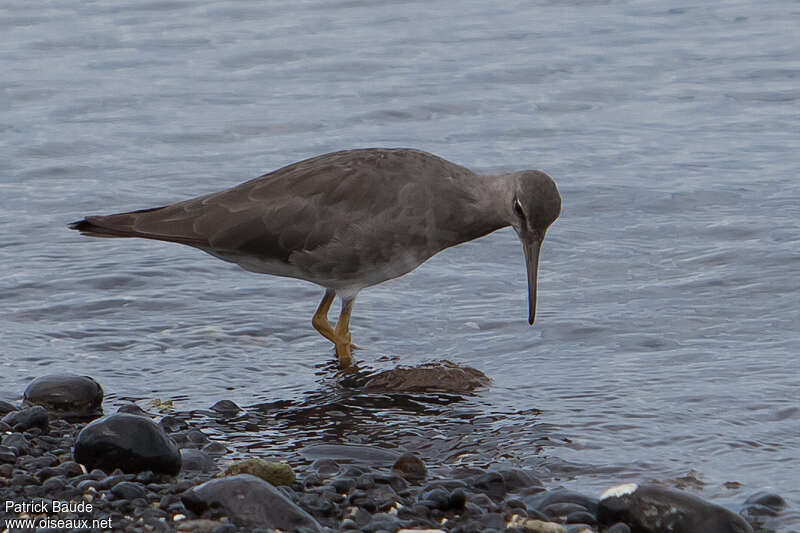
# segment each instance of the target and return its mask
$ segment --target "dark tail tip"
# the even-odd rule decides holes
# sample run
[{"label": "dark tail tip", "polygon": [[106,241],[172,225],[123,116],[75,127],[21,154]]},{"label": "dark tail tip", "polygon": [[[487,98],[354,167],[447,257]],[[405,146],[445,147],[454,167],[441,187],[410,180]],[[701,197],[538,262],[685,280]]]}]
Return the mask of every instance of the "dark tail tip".
[{"label": "dark tail tip", "polygon": [[85,219],[77,221],[68,224],[68,228],[73,230],[84,231],[89,230],[93,225]]}]

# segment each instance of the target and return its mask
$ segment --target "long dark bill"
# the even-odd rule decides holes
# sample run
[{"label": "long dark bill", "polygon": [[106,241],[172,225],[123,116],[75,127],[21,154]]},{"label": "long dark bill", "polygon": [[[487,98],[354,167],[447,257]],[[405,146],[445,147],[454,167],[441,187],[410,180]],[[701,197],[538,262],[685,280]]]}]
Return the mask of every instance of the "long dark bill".
[{"label": "long dark bill", "polygon": [[521,239],[523,245],[526,262],[528,279],[529,321],[530,326],[534,324],[536,315],[538,266],[541,244],[541,240],[538,235],[533,234],[529,234]]}]

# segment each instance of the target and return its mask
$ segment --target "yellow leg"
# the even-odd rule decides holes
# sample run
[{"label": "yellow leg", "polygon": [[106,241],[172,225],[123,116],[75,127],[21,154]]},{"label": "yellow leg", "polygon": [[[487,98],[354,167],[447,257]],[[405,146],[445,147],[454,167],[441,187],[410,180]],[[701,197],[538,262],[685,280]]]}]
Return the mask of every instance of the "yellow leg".
[{"label": "yellow leg", "polygon": [[354,298],[342,302],[342,310],[339,319],[335,328],[331,325],[328,319],[328,314],[331,306],[335,298],[335,292],[332,290],[327,290],[316,311],[312,321],[314,328],[327,339],[334,343],[336,347],[337,355],[341,367],[350,367],[353,363],[351,338],[349,330],[349,323],[354,301]]},{"label": "yellow leg", "polygon": [[350,367],[354,362],[352,355],[352,348],[351,335],[349,329],[349,324],[354,302],[354,298],[343,300],[341,312],[334,332],[337,338],[336,345],[337,354],[341,367]]}]

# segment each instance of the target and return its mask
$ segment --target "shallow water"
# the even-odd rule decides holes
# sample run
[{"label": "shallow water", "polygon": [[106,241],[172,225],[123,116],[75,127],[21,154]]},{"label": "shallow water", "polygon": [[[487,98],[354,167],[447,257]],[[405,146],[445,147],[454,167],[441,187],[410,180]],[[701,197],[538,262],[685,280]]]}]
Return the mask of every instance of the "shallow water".
[{"label": "shallow water", "polygon": [[[759,489],[778,492],[793,506],[772,527],[800,529],[800,413],[795,359],[800,351],[797,271],[800,264],[799,114],[800,88],[800,2],[772,1],[667,8],[660,2],[434,2],[119,2],[40,5],[13,0],[0,6],[0,366],[4,399],[14,399],[35,376],[64,371],[93,375],[108,392],[107,410],[124,399],[172,398],[178,409],[202,409],[225,397],[261,414],[239,429],[230,447],[251,453],[285,455],[310,442],[363,442],[417,449],[432,464],[507,462],[536,468],[555,482],[593,493],[622,481],[697,479],[688,488],[732,508]],[[64,225],[87,214],[151,207],[222,188],[306,157],[355,146],[414,146],[484,172],[540,167],[556,178],[564,198],[564,214],[551,229],[543,249],[538,320],[532,329],[527,324],[522,250],[510,229],[444,252],[410,275],[361,293],[352,325],[363,372],[445,358],[481,369],[495,380],[493,387],[472,397],[432,395],[385,397],[364,395],[342,383],[331,362],[333,350],[309,325],[322,289],[300,281],[250,274],[191,249],[161,243],[84,238]]]}]

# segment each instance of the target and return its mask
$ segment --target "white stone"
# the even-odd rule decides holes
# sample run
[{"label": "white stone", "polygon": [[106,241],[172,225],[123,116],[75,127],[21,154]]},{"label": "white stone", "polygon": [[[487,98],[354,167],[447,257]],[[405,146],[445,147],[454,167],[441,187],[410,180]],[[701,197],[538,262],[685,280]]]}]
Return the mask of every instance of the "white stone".
[{"label": "white stone", "polygon": [[602,500],[611,497],[620,497],[624,495],[630,494],[636,491],[639,486],[635,483],[628,483],[609,488],[604,492],[603,492],[600,498]]}]

